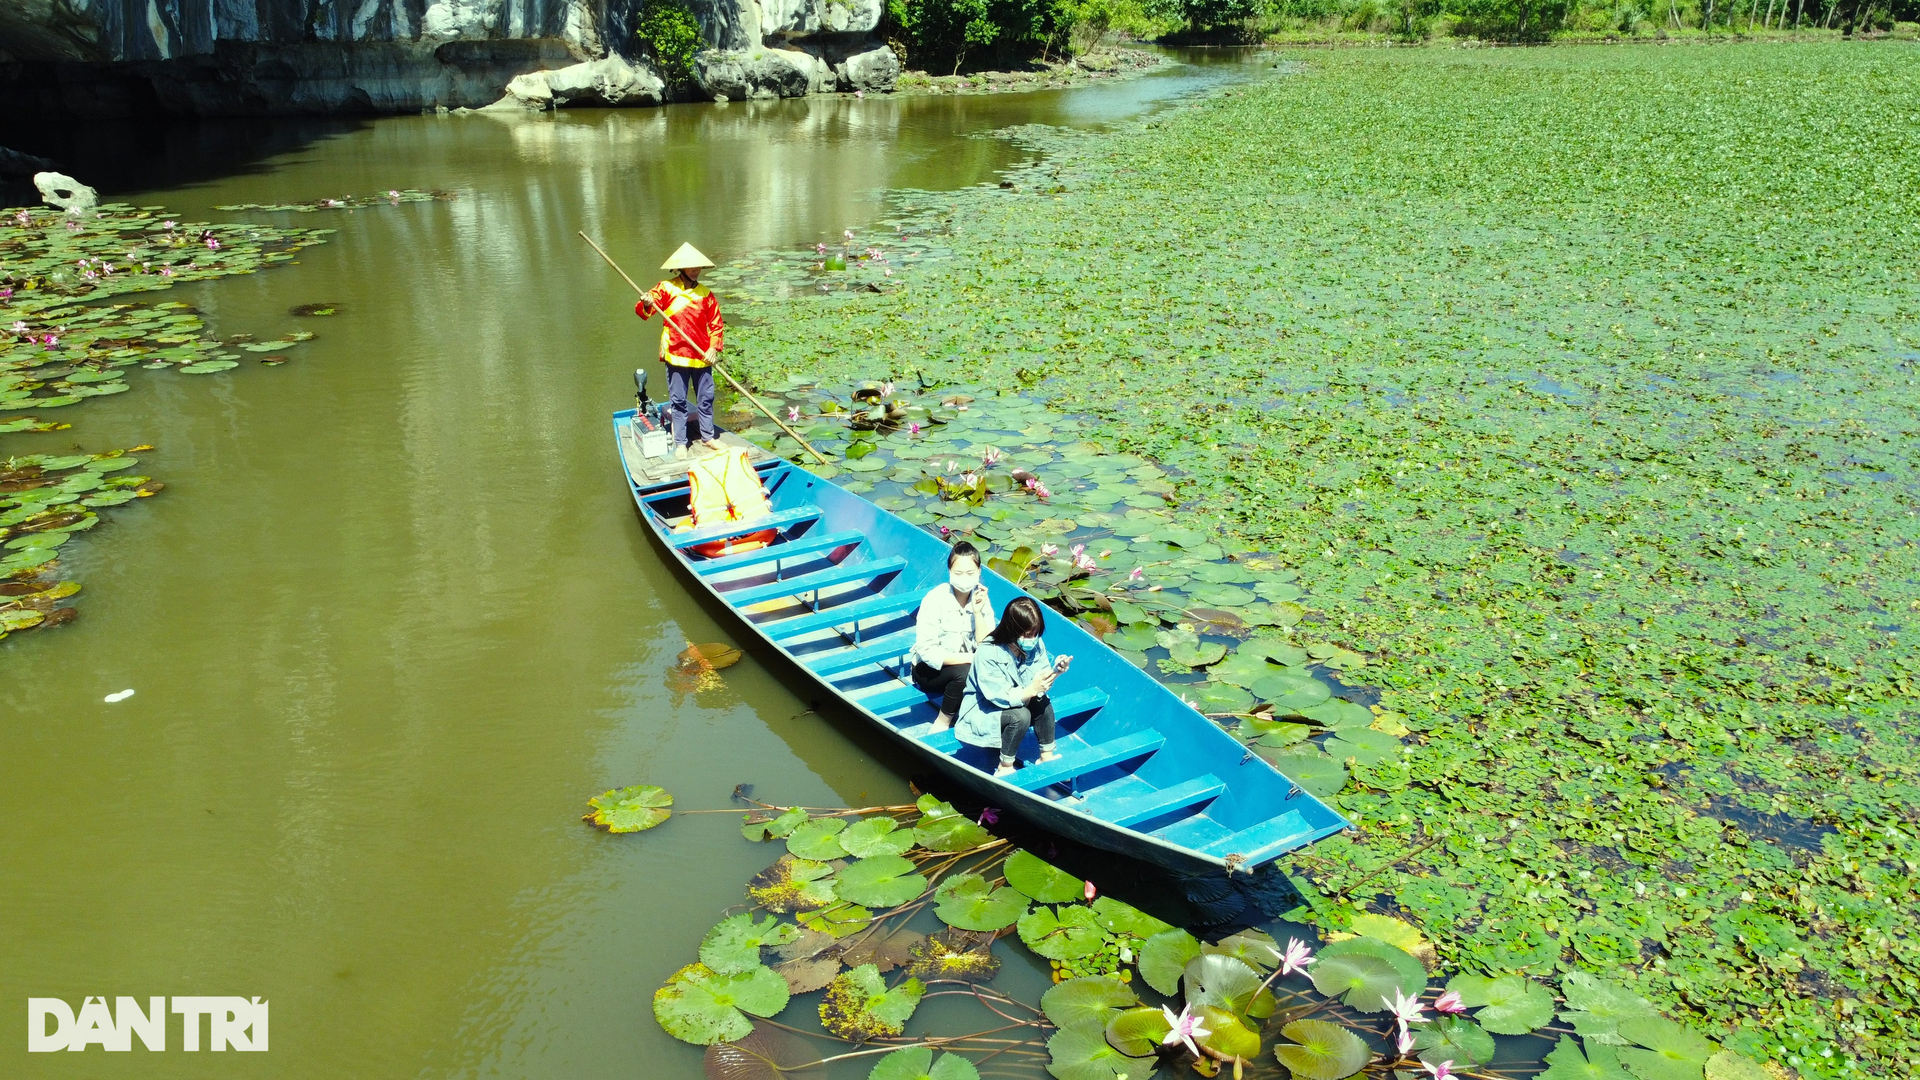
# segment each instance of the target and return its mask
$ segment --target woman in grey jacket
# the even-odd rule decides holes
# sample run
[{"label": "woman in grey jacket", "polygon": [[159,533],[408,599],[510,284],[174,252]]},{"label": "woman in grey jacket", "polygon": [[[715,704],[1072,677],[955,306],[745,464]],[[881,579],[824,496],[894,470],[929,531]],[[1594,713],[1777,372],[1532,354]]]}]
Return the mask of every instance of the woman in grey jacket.
[{"label": "woman in grey jacket", "polygon": [[994,776],[1008,776],[1016,770],[1017,752],[1030,727],[1037,736],[1039,752],[1036,763],[1055,759],[1055,718],[1048,692],[1055,678],[1069,667],[1070,655],[1051,662],[1041,636],[1044,632],[1044,616],[1038,602],[1023,595],[1008,603],[987,642],[977,652],[969,672],[954,731],[959,740],[969,745],[1000,748],[1000,760]]}]

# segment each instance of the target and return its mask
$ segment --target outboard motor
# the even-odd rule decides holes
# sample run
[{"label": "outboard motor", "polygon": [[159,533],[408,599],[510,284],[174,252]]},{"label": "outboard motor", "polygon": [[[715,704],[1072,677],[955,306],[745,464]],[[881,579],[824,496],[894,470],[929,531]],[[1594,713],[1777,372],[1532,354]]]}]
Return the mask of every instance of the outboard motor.
[{"label": "outboard motor", "polygon": [[634,380],[636,387],[635,415],[643,425],[644,430],[650,431],[658,429],[653,416],[654,407],[649,398],[646,387],[648,374],[644,368],[634,370]]}]

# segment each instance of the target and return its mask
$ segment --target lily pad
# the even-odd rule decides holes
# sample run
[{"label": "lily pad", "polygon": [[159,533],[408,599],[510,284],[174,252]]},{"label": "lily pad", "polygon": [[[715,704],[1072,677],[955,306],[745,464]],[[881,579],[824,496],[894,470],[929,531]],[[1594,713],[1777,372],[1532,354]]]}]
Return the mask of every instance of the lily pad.
[{"label": "lily pad", "polygon": [[1208,1034],[1197,1040],[1201,1045],[1229,1058],[1236,1056],[1251,1061],[1259,1055],[1261,1044],[1258,1033],[1232,1012],[1211,1005],[1199,1005],[1195,1010]]},{"label": "lily pad", "polygon": [[704,1056],[704,1071],[709,1080],[817,1080],[824,1075],[824,1068],[811,1064],[818,1060],[819,1054],[799,1036],[765,1024],[755,1024],[751,1033],[742,1039],[708,1046]]},{"label": "lily pad", "polygon": [[937,891],[935,914],[944,922],[959,929],[978,931],[997,931],[1013,924],[1028,911],[1028,898],[1009,887],[991,888],[981,875],[968,873],[950,877],[942,881]]},{"label": "lily pad", "polygon": [[829,985],[819,1010],[822,1025],[833,1034],[859,1044],[878,1037],[899,1035],[926,990],[919,979],[910,977],[889,990],[874,965],[862,965],[841,974]]},{"label": "lily pad", "polygon": [[1176,662],[1192,668],[1202,667],[1219,661],[1226,656],[1227,646],[1221,643],[1201,641],[1192,631],[1161,631],[1157,636],[1158,643],[1169,651],[1170,657]]},{"label": "lily pad", "polygon": [[796,827],[787,837],[787,849],[796,858],[823,862],[845,857],[848,853],[840,842],[838,835],[848,827],[844,818],[814,818]]},{"label": "lily pad", "polygon": [[1256,696],[1273,704],[1277,712],[1292,713],[1326,702],[1332,694],[1328,685],[1304,673],[1288,671],[1263,676],[1250,688]]},{"label": "lily pad", "polygon": [[[1187,1002],[1193,1006],[1207,1005],[1219,1008],[1240,1016],[1246,1016],[1256,1012],[1256,996],[1261,994],[1262,977],[1248,964],[1232,956],[1204,953],[1188,962],[1183,975]],[[1269,993],[1267,1005],[1264,1014],[1271,1015],[1271,997]]]},{"label": "lily pad", "polygon": [[[198,374],[213,373],[228,370],[239,366],[238,362],[229,360],[208,360],[177,367],[177,371],[188,374]],[[37,406],[44,402],[36,402]]]},{"label": "lily pad", "polygon": [[1620,1064],[1641,1080],[1703,1080],[1705,1064],[1719,1048],[1716,1044],[1697,1033],[1673,1021],[1657,1016],[1641,1016],[1622,1019],[1617,1032],[1632,1045],[1618,1048]]},{"label": "lily pad", "polygon": [[1136,1058],[1150,1057],[1156,1053],[1171,1030],[1165,1014],[1160,1008],[1142,1006],[1129,1009],[1115,1016],[1108,1024],[1105,1033],[1108,1043],[1125,1055]]},{"label": "lily pad", "polygon": [[1460,1016],[1445,1016],[1415,1030],[1415,1048],[1420,1061],[1436,1066],[1443,1061],[1452,1061],[1454,1068],[1464,1072],[1479,1067],[1492,1059],[1496,1049],[1494,1039],[1475,1022]]},{"label": "lily pad", "polygon": [[1049,1057],[1048,1072],[1058,1080],[1122,1080],[1140,1075],[1141,1066],[1138,1062],[1123,1055],[1108,1042],[1103,1031],[1076,1027],[1059,1029],[1047,1042]]},{"label": "lily pad", "polygon": [[754,1029],[746,1014],[770,1018],[785,1008],[791,996],[787,984],[780,976],[762,965],[742,974],[722,975],[696,963],[679,969],[653,997],[654,1014],[663,1029],[676,1038],[701,1046],[744,1038]]},{"label": "lily pad", "polygon": [[1106,932],[1099,926],[1091,909],[1080,906],[1054,908],[1043,906],[1036,907],[1017,921],[1020,939],[1034,952],[1049,959],[1064,960],[1088,956],[1098,951],[1108,938]]},{"label": "lily pad", "polygon": [[936,1061],[934,1048],[921,1046],[904,1048],[880,1058],[868,1075],[868,1080],[979,1080],[978,1070],[970,1060],[956,1053],[942,1052]]},{"label": "lily pad", "polygon": [[1396,992],[1410,996],[1418,994],[1426,984],[1426,972],[1420,961],[1403,950],[1371,938],[1359,937],[1330,944],[1321,949],[1310,973],[1315,989],[1327,997],[1341,997],[1348,1006],[1362,1012],[1384,1012]]},{"label": "lily pad", "polygon": [[1568,1037],[1561,1035],[1554,1049],[1545,1056],[1547,1068],[1536,1076],[1536,1080],[1633,1080],[1633,1076],[1619,1065],[1616,1047],[1586,1039],[1584,1044],[1585,1052]]},{"label": "lily pad", "polygon": [[635,832],[652,828],[669,819],[673,796],[660,787],[652,785],[636,785],[608,791],[589,800],[590,811],[582,818],[613,833]]},{"label": "lily pad", "polygon": [[742,834],[746,839],[758,842],[773,838],[783,838],[809,819],[807,811],[801,808],[794,808],[785,811],[771,820],[754,820],[751,816],[743,823]]},{"label": "lily pad", "polygon": [[1178,992],[1181,978],[1188,963],[1201,954],[1201,944],[1193,935],[1182,929],[1174,928],[1151,936],[1142,945],[1137,954],[1139,972],[1148,985],[1163,995],[1172,996]]},{"label": "lily pad", "polygon": [[920,801],[922,816],[913,829],[914,840],[919,845],[933,851],[952,852],[968,851],[994,841],[993,835],[974,821],[958,814],[952,806],[925,795]]},{"label": "lily pad", "polygon": [[1024,895],[1040,903],[1060,903],[1082,899],[1084,892],[1084,882],[1048,864],[1023,849],[1013,853],[1006,861],[1003,873],[1009,885]]},{"label": "lily pad", "polygon": [[1294,1076],[1303,1080],[1341,1080],[1358,1072],[1370,1062],[1373,1055],[1365,1041],[1342,1025],[1320,1020],[1302,1019],[1282,1027],[1282,1035],[1293,1042],[1275,1046],[1276,1057]]},{"label": "lily pad", "polygon": [[1561,1010],[1560,1016],[1569,1022],[1589,1045],[1596,1042],[1620,1045],[1626,1040],[1618,1034],[1618,1023],[1626,1019],[1659,1015],[1651,1003],[1623,986],[1604,980],[1583,971],[1575,970],[1567,973],[1560,983],[1567,1008]]},{"label": "lily pad", "polygon": [[758,920],[749,912],[729,917],[708,931],[700,947],[700,962],[711,970],[721,974],[737,974],[749,971],[762,964],[761,947],[785,945],[798,937],[801,932],[797,926],[781,922],[770,916]]},{"label": "lily pad", "polygon": [[839,835],[838,839],[845,852],[858,858],[866,858],[878,855],[903,855],[914,843],[911,830],[900,829],[891,817],[872,817],[855,822]]},{"label": "lily pad", "polygon": [[909,902],[922,894],[927,888],[927,878],[916,872],[916,863],[900,855],[880,855],[854,862],[839,873],[835,890],[841,898],[873,908],[893,907]]},{"label": "lily pad", "polygon": [[1397,757],[1401,746],[1400,741],[1392,736],[1364,727],[1341,729],[1338,735],[1325,743],[1326,752],[1336,761],[1352,761],[1359,766],[1366,767]]},{"label": "lily pad", "polygon": [[747,892],[754,901],[770,911],[784,913],[798,911],[809,911],[827,906],[835,901],[834,883],[829,877],[831,869],[823,863],[795,858],[789,853],[749,881]]},{"label": "lily pad", "polygon": [[1281,963],[1282,953],[1272,936],[1263,931],[1255,929],[1245,929],[1223,938],[1216,943],[1203,945],[1201,951],[1203,955],[1215,955],[1233,958],[1258,971],[1271,971]]},{"label": "lily pad", "polygon": [[962,930],[949,930],[931,935],[912,950],[906,968],[909,974],[925,980],[958,980],[973,983],[989,982],[999,970],[999,960],[992,954],[990,933],[975,934]]},{"label": "lily pad", "polygon": [[1463,973],[1449,982],[1448,989],[1459,993],[1465,1007],[1478,1010],[1474,1019],[1492,1033],[1506,1035],[1526,1034],[1548,1023],[1554,1016],[1553,996],[1543,987],[1521,975],[1506,975],[1492,978]]},{"label": "lily pad", "polygon": [[1103,975],[1067,979],[1050,988],[1041,999],[1042,1010],[1049,1021],[1059,1028],[1096,1025],[1103,1030],[1124,1009],[1139,1004],[1138,994],[1120,980]]},{"label": "lily pad", "polygon": [[1194,701],[1201,711],[1210,714],[1226,714],[1244,712],[1253,706],[1254,700],[1251,694],[1238,687],[1215,682],[1208,682],[1193,690],[1192,695]]},{"label": "lily pad", "polygon": [[1256,745],[1254,751],[1304,790],[1324,801],[1337,794],[1349,780],[1347,769],[1339,762],[1311,745],[1304,743],[1277,749]]},{"label": "lily pad", "polygon": [[1117,899],[1102,895],[1093,902],[1092,909],[1101,927],[1112,934],[1147,939],[1173,928],[1169,924]]}]

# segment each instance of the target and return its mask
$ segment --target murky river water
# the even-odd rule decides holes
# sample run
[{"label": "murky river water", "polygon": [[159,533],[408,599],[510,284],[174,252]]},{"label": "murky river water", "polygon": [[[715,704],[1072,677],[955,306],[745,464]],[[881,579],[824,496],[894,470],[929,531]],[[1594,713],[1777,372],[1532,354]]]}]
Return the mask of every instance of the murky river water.
[{"label": "murky river water", "polygon": [[[833,805],[904,801],[907,781],[817,715],[749,657],[712,690],[681,689],[669,673],[686,643],[730,637],[685,591],[643,534],[615,467],[606,416],[632,400],[627,374],[656,338],[630,315],[631,294],[573,234],[585,228],[638,275],[687,238],[715,256],[808,243],[869,222],[886,187],[949,188],[983,182],[1022,153],[981,133],[1014,124],[1092,125],[1124,118],[1233,73],[1218,66],[1066,91],[959,98],[828,100],[573,114],[523,121],[427,117],[271,129],[284,146],[224,175],[193,149],[253,143],[262,127],[143,134],[132,161],[74,132],[74,155],[99,166],[114,197],[218,221],[213,204],[299,200],[411,187],[458,190],[454,201],[267,219],[341,231],[293,267],[176,290],[222,335],[319,331],[283,368],[136,379],[135,392],[69,409],[70,433],[8,437],[0,451],[155,444],[141,468],[169,484],[164,496],[124,507],[65,559],[87,590],[73,626],[0,642],[0,999],[16,1019],[24,997],[246,995],[272,1000],[269,1054],[26,1054],[14,1035],[0,1051],[5,1076],[568,1077],[694,1076],[700,1054],[659,1031],[647,1003],[771,854],[739,840],[734,817],[692,815],[642,837],[605,837],[578,821],[586,797],[618,784],[660,782],[687,808],[722,807],[736,782],[775,802]],[[341,305],[332,319],[293,319],[287,309],[320,300]]]}]

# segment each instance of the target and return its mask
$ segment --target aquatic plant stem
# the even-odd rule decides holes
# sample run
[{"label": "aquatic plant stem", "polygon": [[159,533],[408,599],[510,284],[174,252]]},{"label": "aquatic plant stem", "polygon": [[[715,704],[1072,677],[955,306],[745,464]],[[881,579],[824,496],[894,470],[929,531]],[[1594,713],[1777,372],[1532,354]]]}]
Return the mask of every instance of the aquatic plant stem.
[{"label": "aquatic plant stem", "polygon": [[[831,461],[822,454],[749,391],[723,367],[717,357],[709,356],[707,362],[717,371],[743,396],[797,442],[821,464],[832,465]],[[578,231],[579,235],[624,279],[643,297],[647,294],[602,248],[582,231]]]},{"label": "aquatic plant stem", "polygon": [[1399,858],[1393,860],[1370,872],[1354,882],[1344,887],[1332,895],[1331,899],[1342,899],[1347,897],[1361,885],[1390,869],[1410,860],[1415,856],[1444,841],[1450,835],[1443,832],[1431,838],[1427,841]]}]

